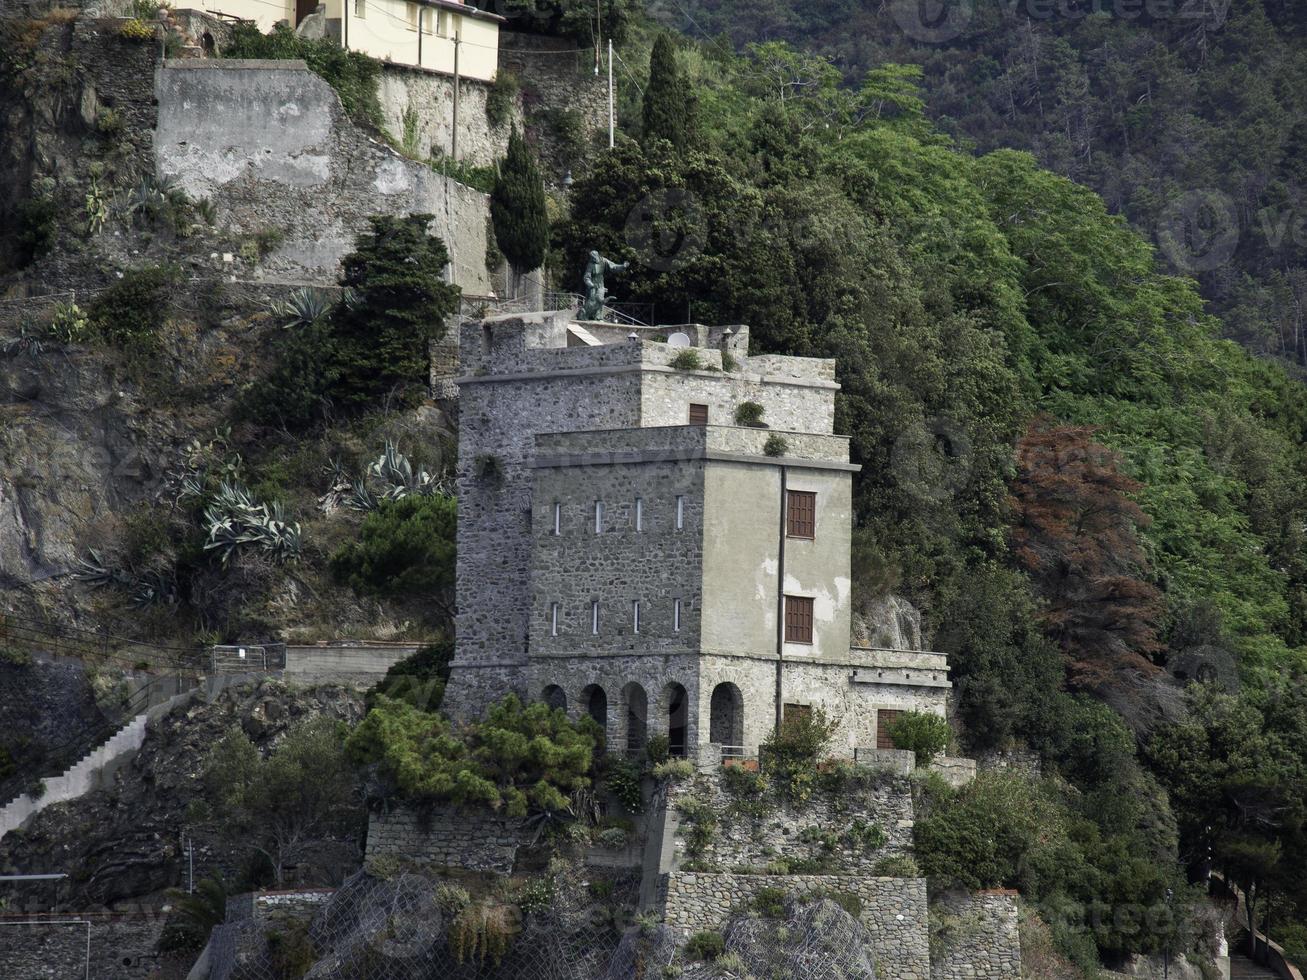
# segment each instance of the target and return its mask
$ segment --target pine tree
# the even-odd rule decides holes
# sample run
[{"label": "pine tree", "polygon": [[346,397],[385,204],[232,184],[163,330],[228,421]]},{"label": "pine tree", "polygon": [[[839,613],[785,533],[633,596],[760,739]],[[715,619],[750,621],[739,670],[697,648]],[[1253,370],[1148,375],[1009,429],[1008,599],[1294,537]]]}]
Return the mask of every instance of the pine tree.
[{"label": "pine tree", "polygon": [[534,154],[515,126],[511,132],[506,156],[500,166],[491,198],[491,211],[494,233],[498,246],[507,259],[516,277],[540,266],[543,262],[548,241],[549,228],[542,177]]},{"label": "pine tree", "polygon": [[653,139],[665,139],[678,149],[685,149],[693,142],[697,129],[697,103],[681,70],[670,38],[664,33],[656,41],[651,54],[649,83],[644,94],[643,111],[643,135],[646,142]]}]

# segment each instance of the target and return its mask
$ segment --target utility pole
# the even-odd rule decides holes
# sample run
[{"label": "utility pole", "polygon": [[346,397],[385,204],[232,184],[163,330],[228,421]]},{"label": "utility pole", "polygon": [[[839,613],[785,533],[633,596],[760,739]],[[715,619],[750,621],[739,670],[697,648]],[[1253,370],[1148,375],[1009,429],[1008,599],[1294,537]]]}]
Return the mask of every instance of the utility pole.
[{"label": "utility pole", "polygon": [[453,40],[454,46],[453,112],[452,117],[451,149],[451,159],[456,162],[457,156],[459,117],[460,87],[460,60],[461,26],[457,26]]},{"label": "utility pole", "polygon": [[613,63],[613,48],[612,39],[608,38],[608,145],[610,150],[614,148],[614,121],[615,109]]}]

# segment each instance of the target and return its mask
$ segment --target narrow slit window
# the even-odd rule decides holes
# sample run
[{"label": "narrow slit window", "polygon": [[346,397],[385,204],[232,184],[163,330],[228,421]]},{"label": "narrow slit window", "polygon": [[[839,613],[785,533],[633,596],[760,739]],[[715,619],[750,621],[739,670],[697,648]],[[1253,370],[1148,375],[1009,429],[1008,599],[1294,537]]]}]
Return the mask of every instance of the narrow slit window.
[{"label": "narrow slit window", "polygon": [[555,636],[559,635],[560,604],[556,602],[551,604],[551,635]]},{"label": "narrow slit window", "polygon": [[676,498],[676,507],[675,526],[678,531],[684,529],[684,496],[679,494]]},{"label": "narrow slit window", "polygon": [[592,635],[598,635],[599,631],[599,604],[598,600],[592,600]]},{"label": "narrow slit window", "polygon": [[633,633],[639,633],[641,626],[641,606],[639,600],[633,600],[632,605],[632,617]]},{"label": "narrow slit window", "polygon": [[604,503],[596,500],[594,514],[594,529],[596,534],[601,534],[604,530]]},{"label": "narrow slit window", "polygon": [[635,529],[638,533],[643,531],[643,503],[642,498],[637,497],[635,501]]},{"label": "narrow slit window", "polygon": [[674,632],[679,632],[681,628],[681,598],[675,598],[673,608],[673,628]]},{"label": "narrow slit window", "polygon": [[561,535],[561,502],[555,502],[553,506],[553,535],[557,536]]},{"label": "narrow slit window", "polygon": [[354,16],[359,19],[365,19],[366,13],[366,0],[354,0],[353,11],[354,9]]},{"label": "narrow slit window", "polygon": [[787,595],[785,599],[785,620],[784,629],[786,642],[813,643],[813,598]]}]

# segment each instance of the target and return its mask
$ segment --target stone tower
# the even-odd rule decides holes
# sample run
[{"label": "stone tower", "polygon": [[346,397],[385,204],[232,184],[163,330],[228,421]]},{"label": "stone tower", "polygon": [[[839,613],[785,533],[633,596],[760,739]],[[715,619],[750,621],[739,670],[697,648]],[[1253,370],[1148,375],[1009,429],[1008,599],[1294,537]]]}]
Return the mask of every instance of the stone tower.
[{"label": "stone tower", "polygon": [[668,735],[673,752],[702,757],[753,753],[783,713],[821,706],[839,722],[836,745],[875,747],[882,712],[918,708],[942,712],[949,684],[943,655],[914,651],[880,651],[850,648],[851,475],[847,437],[834,435],[834,360],[748,354],[748,327],[644,327],[572,322],[564,312],[467,321],[460,328],[458,598],[456,658],[445,706],[455,714],[474,714],[509,690],[593,716],[604,725],[610,748],[638,750],[654,733]]}]

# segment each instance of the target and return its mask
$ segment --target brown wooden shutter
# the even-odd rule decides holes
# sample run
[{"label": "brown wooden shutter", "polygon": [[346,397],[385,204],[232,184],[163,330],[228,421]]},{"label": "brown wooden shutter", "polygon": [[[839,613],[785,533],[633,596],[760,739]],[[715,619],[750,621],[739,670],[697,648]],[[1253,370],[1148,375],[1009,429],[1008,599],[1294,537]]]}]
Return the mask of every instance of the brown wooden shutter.
[{"label": "brown wooden shutter", "polygon": [[790,642],[811,643],[813,636],[813,599],[809,597],[786,596],[785,607],[785,641]]},{"label": "brown wooden shutter", "polygon": [[708,423],[708,405],[692,403],[689,406],[689,424],[694,425],[706,426]]},{"label": "brown wooden shutter", "polygon": [[787,537],[812,539],[815,535],[815,502],[816,494],[812,492],[789,490],[787,494]]},{"label": "brown wooden shutter", "polygon": [[887,749],[892,750],[896,747],[889,733],[890,728],[905,712],[901,710],[891,709],[878,709],[877,714],[877,724],[876,745],[877,749]]}]

